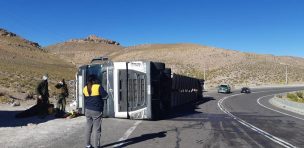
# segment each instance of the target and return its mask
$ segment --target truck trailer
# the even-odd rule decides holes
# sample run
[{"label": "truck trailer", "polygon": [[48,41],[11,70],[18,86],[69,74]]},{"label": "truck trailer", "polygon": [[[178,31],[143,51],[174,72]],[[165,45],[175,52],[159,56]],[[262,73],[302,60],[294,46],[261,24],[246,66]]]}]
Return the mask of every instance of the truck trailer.
[{"label": "truck trailer", "polygon": [[198,79],[171,73],[171,69],[166,67],[165,63],[149,61],[112,62],[106,58],[102,58],[93,59],[90,64],[80,66],[76,75],[76,107],[80,113],[85,113],[85,108],[84,97],[82,91],[87,82],[87,77],[93,74],[97,76],[98,80],[108,93],[107,97],[104,104],[104,117],[138,119],[156,120],[161,118],[164,113],[172,108],[192,102],[202,97],[202,85],[200,80]]}]

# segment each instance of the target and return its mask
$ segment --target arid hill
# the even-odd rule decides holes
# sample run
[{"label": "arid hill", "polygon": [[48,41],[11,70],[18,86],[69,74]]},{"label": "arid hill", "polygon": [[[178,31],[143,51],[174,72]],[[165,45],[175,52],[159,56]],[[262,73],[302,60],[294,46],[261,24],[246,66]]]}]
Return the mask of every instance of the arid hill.
[{"label": "arid hill", "polygon": [[[24,92],[28,94],[35,93],[35,88],[37,84],[41,79],[42,75],[47,74],[49,75],[50,85],[51,86],[56,82],[63,78],[69,80],[74,79],[74,73],[77,71],[74,65],[58,58],[53,54],[41,48],[39,44],[25,39],[13,33],[3,29],[0,29],[0,88],[1,92],[0,97],[3,95],[3,90],[6,90],[18,92]],[[50,91],[53,92],[54,89]]]},{"label": "arid hill", "polygon": [[104,56],[119,51],[124,48],[118,42],[102,38],[100,38],[94,35],[91,35],[86,38],[82,39],[72,39],[66,42],[61,43],[45,47],[45,49],[59,56],[63,59],[73,62],[74,64],[79,66],[80,65],[85,63],[89,63],[91,61],[92,57]]},{"label": "arid hill", "polygon": [[[87,64],[89,60],[99,55],[106,55],[114,61],[147,60],[159,61],[164,62],[173,69],[173,72],[203,79],[205,74],[206,83],[208,87],[214,87],[222,83],[227,83],[236,86],[252,86],[278,84],[285,84],[285,76],[286,64],[288,71],[288,83],[304,83],[304,59],[296,57],[285,57],[269,55],[265,55],[250,53],[246,53],[237,51],[211,47],[194,44],[147,44],[129,47],[124,48],[120,46],[103,44],[98,43],[90,44],[67,42],[51,46],[46,48],[52,52],[56,51],[78,64]],[[93,50],[92,45],[100,48]]]},{"label": "arid hill", "polygon": [[251,53],[246,53],[237,51],[192,44],[155,44],[153,45],[141,45],[133,47],[128,47],[124,49],[124,51],[119,54],[113,54],[113,60],[123,61],[128,60],[153,60],[165,62],[168,66],[173,68],[173,72],[200,78],[204,78],[204,69],[205,71],[205,77],[207,86],[214,87],[222,83],[227,83],[236,86],[253,86],[260,85],[281,84],[285,84],[285,76],[286,64],[288,71],[288,79],[289,83],[303,83],[304,75],[301,74],[304,72],[304,59],[295,57],[284,57],[269,55],[263,55]]}]

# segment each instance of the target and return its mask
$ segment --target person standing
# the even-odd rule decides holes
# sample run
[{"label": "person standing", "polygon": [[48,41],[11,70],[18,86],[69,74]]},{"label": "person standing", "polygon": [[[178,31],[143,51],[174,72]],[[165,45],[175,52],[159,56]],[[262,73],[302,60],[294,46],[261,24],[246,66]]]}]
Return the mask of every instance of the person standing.
[{"label": "person standing", "polygon": [[36,89],[38,95],[37,104],[38,110],[38,114],[44,116],[45,114],[46,116],[48,112],[49,98],[48,81],[48,76],[47,74],[42,77],[42,80],[38,85]]},{"label": "person standing", "polygon": [[[85,142],[86,140],[86,148],[91,148],[94,146],[95,148],[100,147],[101,127],[103,110],[104,102],[103,98],[104,98],[108,95],[107,93],[102,86],[98,82],[95,75],[90,75],[88,78],[88,82],[86,86],[83,89],[84,98],[85,102],[85,114],[87,122],[86,123],[85,138],[86,136]],[[94,145],[92,147],[91,140],[91,136],[93,134],[93,140]]]},{"label": "person standing", "polygon": [[28,109],[15,115],[16,118],[22,118],[29,117],[37,115],[40,117],[44,118],[48,113],[49,101],[48,81],[48,75],[44,75],[42,78],[42,79],[41,83],[40,81],[36,88],[37,96],[38,94],[36,105],[35,105]]},{"label": "person standing", "polygon": [[57,115],[63,115],[65,112],[66,103],[66,99],[69,95],[68,89],[64,79],[61,80],[63,81],[61,81],[54,86],[57,88],[58,92],[58,97],[57,95],[58,100],[57,101],[56,106],[58,110],[57,111]]}]

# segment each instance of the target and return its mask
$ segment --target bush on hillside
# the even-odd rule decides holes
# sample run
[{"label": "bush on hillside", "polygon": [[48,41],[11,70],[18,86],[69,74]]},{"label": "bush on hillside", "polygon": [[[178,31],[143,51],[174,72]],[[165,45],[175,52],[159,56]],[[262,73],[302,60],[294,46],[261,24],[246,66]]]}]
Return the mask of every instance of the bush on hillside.
[{"label": "bush on hillside", "polygon": [[296,102],[298,101],[298,96],[295,94],[291,93],[287,93],[287,98],[293,101],[297,101]]},{"label": "bush on hillside", "polygon": [[304,98],[299,98],[298,102],[304,103]]},{"label": "bush on hillside", "polygon": [[303,98],[304,94],[304,93],[300,91],[298,92],[296,92],[296,94],[298,97],[299,98],[303,99],[304,97]]}]

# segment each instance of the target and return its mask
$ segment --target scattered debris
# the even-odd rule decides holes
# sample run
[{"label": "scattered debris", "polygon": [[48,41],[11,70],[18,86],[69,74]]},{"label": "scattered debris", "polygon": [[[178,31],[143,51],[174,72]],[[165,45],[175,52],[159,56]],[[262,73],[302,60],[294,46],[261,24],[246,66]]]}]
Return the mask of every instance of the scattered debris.
[{"label": "scattered debris", "polygon": [[32,123],[28,123],[27,126],[29,127],[33,127],[37,125],[37,124]]},{"label": "scattered debris", "polygon": [[74,110],[69,113],[65,115],[67,115],[66,118],[69,119],[75,118],[81,115],[81,114],[77,112]]},{"label": "scattered debris", "polygon": [[77,102],[75,101],[77,100],[73,100],[71,104],[70,102],[70,107],[76,107]]},{"label": "scattered debris", "polygon": [[11,106],[13,107],[20,106],[20,102],[18,101],[16,101],[12,103]]}]

